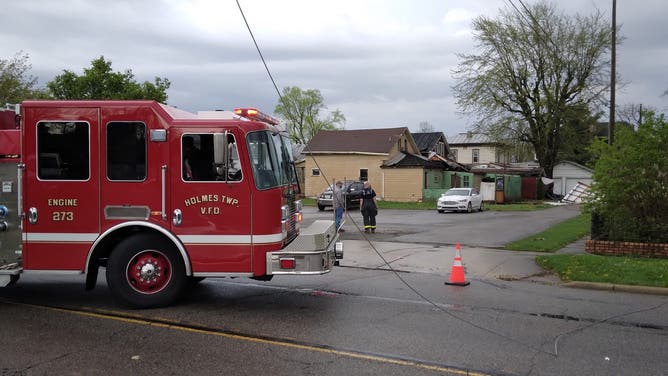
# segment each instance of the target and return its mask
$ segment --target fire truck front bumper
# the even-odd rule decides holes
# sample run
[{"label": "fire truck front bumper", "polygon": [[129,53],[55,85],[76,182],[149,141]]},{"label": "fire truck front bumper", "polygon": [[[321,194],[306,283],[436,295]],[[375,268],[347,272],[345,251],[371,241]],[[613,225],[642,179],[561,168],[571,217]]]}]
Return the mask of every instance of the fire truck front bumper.
[{"label": "fire truck front bumper", "polygon": [[334,221],[328,220],[317,220],[307,228],[301,230],[299,235],[287,246],[279,251],[266,253],[266,275],[317,275],[329,273],[337,262],[336,260],[343,258],[343,243],[339,241],[339,236],[336,230]]}]

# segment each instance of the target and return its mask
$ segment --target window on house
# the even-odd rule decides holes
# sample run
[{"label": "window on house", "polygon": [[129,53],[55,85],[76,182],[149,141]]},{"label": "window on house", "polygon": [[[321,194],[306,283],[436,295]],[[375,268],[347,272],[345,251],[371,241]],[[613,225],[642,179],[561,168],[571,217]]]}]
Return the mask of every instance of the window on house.
[{"label": "window on house", "polygon": [[441,156],[444,156],[445,152],[445,146],[443,142],[438,142],[436,146],[436,153]]},{"label": "window on house", "polygon": [[479,162],[479,158],[480,150],[478,149],[472,149],[472,161],[473,163],[477,163]]},{"label": "window on house", "polygon": [[363,181],[367,181],[368,179],[368,169],[360,169],[360,178],[359,180]]},{"label": "window on house", "polygon": [[407,140],[404,139],[404,149],[402,150],[407,151],[408,147],[407,149]]},{"label": "window on house", "polygon": [[42,180],[88,180],[90,176],[89,135],[89,125],[85,122],[74,121],[72,122],[38,122],[37,127],[37,170],[38,178]]},{"label": "window on house", "polygon": [[462,181],[462,187],[470,187],[470,176],[466,175],[464,175]]},{"label": "window on house", "polygon": [[312,176],[320,176],[320,170],[316,168],[313,168],[312,171]]}]

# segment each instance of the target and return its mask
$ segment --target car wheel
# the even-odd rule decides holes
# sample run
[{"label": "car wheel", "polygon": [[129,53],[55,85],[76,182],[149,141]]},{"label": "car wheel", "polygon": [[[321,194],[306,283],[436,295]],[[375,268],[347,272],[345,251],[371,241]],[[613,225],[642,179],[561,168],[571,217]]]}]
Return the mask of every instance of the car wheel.
[{"label": "car wheel", "polygon": [[325,206],[318,204],[318,207],[319,211],[323,211],[325,210]]},{"label": "car wheel", "polygon": [[484,204],[482,200],[479,207],[479,211],[482,212],[484,209]]},{"label": "car wheel", "polygon": [[471,202],[469,202],[467,208],[467,212],[470,213],[473,211]]}]

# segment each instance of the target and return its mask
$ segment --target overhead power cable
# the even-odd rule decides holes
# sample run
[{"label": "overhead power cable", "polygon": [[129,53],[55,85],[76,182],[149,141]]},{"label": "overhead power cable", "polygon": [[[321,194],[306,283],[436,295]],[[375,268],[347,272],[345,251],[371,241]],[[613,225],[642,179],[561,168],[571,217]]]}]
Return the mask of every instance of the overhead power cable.
[{"label": "overhead power cable", "polygon": [[[420,292],[401,276],[393,267],[365,234],[361,230],[360,226],[351,215],[349,211],[346,211],[347,216],[351,221],[377,255],[383,262],[386,267],[409,289],[420,298],[431,305],[437,310],[447,315],[456,320],[483,331],[515,343],[540,353],[555,356],[557,354],[550,353],[502,333],[475,323],[446,310],[436,303]],[[248,23],[240,4],[239,0],[235,0],[239,9],[253,42],[272,83],[277,92],[279,98],[283,103],[283,98],[268,67],[257,42]],[[310,153],[317,168],[321,171],[321,175],[327,184],[329,183],[327,178],[307,144],[305,149]]]},{"label": "overhead power cable", "polygon": [[237,5],[246,26],[255,46],[258,53],[272,83],[279,97],[282,102],[282,96],[278,87],[270,71],[261,51],[256,40],[247,20],[240,4],[239,0],[236,0]]}]

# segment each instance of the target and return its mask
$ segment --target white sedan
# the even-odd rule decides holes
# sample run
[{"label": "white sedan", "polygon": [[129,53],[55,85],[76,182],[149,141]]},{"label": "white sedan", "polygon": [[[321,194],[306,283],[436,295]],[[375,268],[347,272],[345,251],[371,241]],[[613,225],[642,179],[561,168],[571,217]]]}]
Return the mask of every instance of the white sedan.
[{"label": "white sedan", "polygon": [[466,211],[470,213],[475,209],[483,212],[483,200],[477,189],[471,188],[452,188],[442,194],[437,203],[437,210],[440,214],[446,211]]}]

